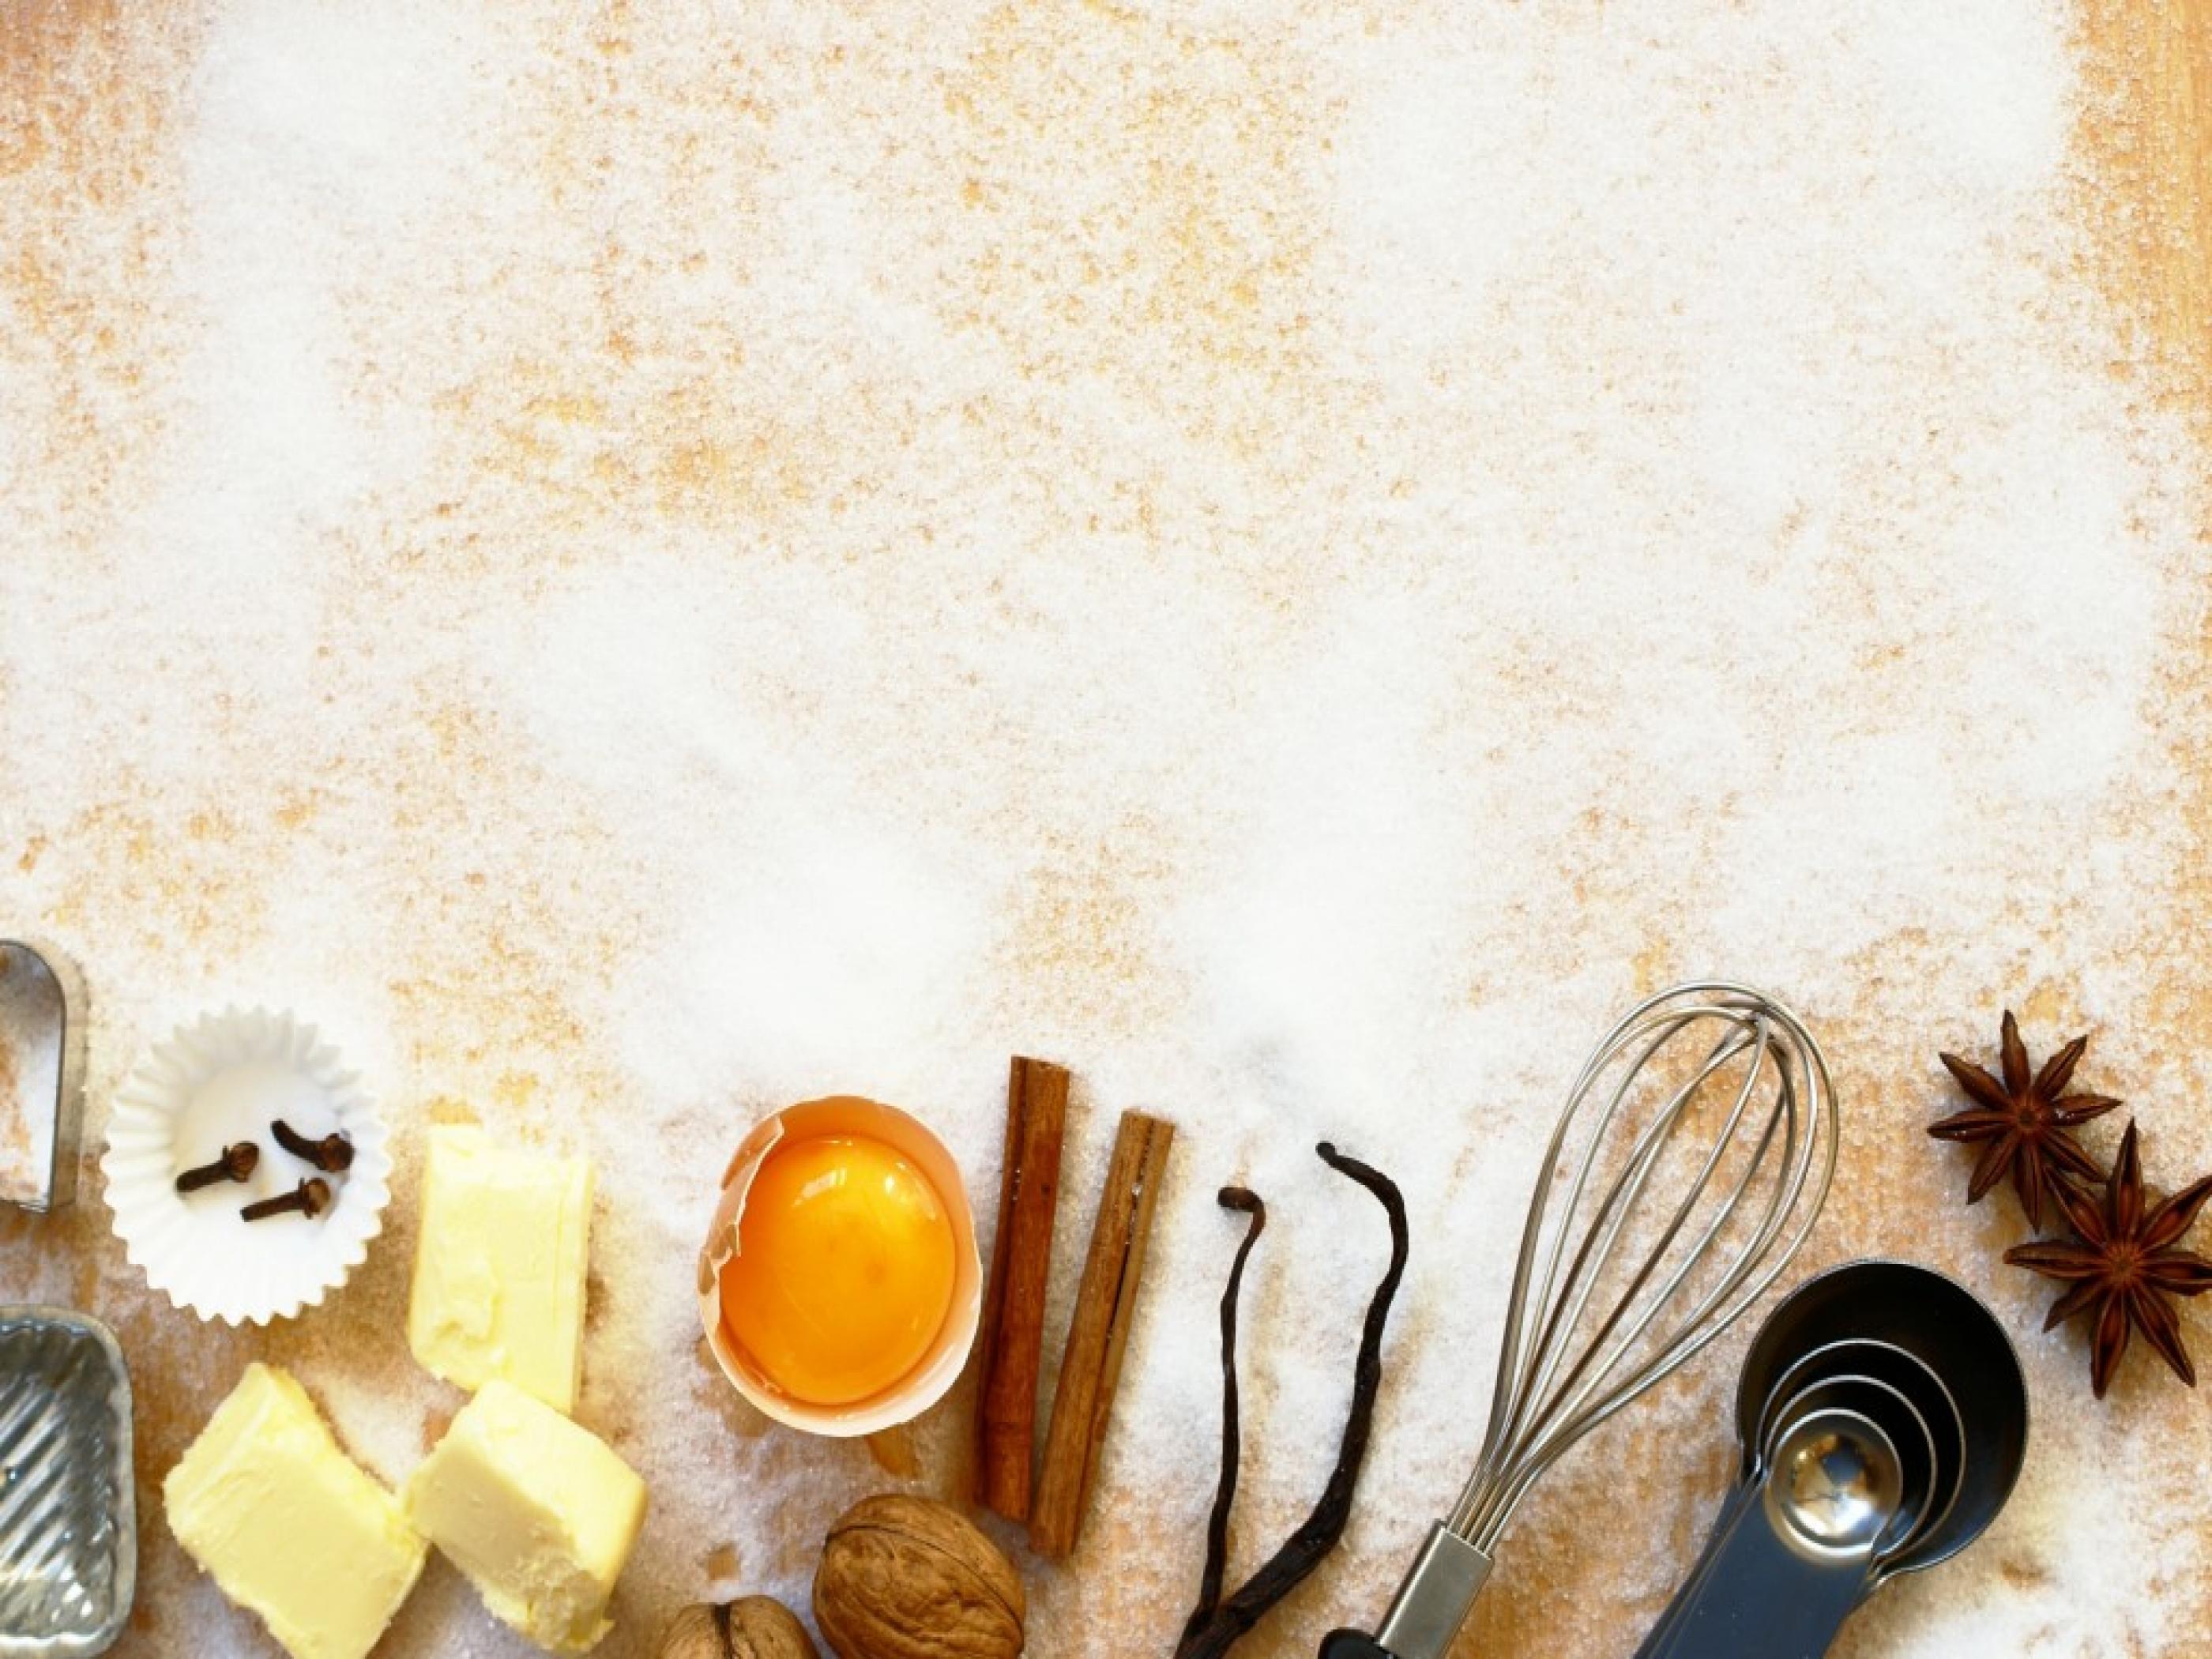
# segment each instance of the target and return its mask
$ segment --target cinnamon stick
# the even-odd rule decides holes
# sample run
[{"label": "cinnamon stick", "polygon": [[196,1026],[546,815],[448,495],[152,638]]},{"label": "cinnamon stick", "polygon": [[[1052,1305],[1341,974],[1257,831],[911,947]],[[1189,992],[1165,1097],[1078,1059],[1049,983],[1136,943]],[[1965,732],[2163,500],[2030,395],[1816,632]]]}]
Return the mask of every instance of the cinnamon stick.
[{"label": "cinnamon stick", "polygon": [[1065,1349],[1030,1518],[1030,1542],[1038,1553],[1056,1559],[1072,1553],[1080,1531],[1109,1423],[1140,1281],[1153,1214],[1174,1133],[1173,1124],[1130,1110],[1121,1116]]},{"label": "cinnamon stick", "polygon": [[1041,1353],[1069,1079],[1068,1071],[1051,1062],[1018,1056],[1011,1063],[1000,1201],[981,1345],[981,1370],[977,1398],[975,1498],[980,1504],[1015,1522],[1030,1518]]}]

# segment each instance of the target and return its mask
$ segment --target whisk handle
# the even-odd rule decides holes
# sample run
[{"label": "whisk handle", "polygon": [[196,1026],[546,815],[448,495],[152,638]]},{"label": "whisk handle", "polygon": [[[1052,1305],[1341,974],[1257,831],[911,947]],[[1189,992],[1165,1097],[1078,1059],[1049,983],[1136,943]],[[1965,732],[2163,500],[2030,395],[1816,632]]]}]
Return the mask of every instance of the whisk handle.
[{"label": "whisk handle", "polygon": [[1366,1634],[1349,1630],[1336,1630],[1324,1638],[1320,1651],[1320,1659],[1400,1659]]},{"label": "whisk handle", "polygon": [[1444,1659],[1492,1566],[1491,1557],[1440,1522],[1434,1524],[1420,1553],[1403,1581],[1380,1629],[1372,1636],[1340,1629],[1324,1639],[1320,1659]]}]

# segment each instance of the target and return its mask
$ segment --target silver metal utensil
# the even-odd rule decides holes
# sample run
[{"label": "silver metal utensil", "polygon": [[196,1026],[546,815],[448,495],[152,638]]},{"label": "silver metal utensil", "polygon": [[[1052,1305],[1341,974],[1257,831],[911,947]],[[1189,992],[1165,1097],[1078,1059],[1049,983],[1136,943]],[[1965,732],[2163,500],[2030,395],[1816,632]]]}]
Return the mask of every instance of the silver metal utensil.
[{"label": "silver metal utensil", "polygon": [[1894,1437],[1873,1417],[1835,1403],[1793,1413],[1781,1425],[1772,1455],[1775,1474],[1765,1488],[1765,1502],[1779,1533],[1806,1551],[1846,1559],[1869,1558],[1913,1510],[1911,1464]]},{"label": "silver metal utensil", "polygon": [[1911,1374],[1874,1371],[1874,1359],[1851,1345],[1868,1343],[1906,1353],[1935,1380],[1960,1430],[1960,1462],[1951,1506],[1881,1568],[1882,1577],[1936,1565],[1962,1550],[1986,1528],[2004,1504],[2025,1460],[2029,1420],[2024,1379],[2010,1343],[2000,1322],[1972,1293],[1935,1270],[1899,1261],[1865,1260],[1834,1266],[1798,1286],[1765,1319],[1746,1354],[1736,1398],[1739,1434],[1752,1436],[1768,1398],[1797,1359],[1828,1349],[1838,1368],[1881,1375],[1911,1393]]},{"label": "silver metal utensil", "polygon": [[1954,1401],[1932,1371],[1908,1351],[1883,1342],[1859,1340],[1829,1344],[1813,1351],[1786,1367],[1771,1384],[1768,1403],[1759,1419],[1757,1445],[1747,1444],[1744,1479],[1752,1480],[1765,1465],[1776,1425],[1788,1402],[1824,1379],[1845,1379],[1874,1386],[1901,1396],[1929,1446],[1930,1500],[1914,1522],[1912,1538],[1942,1525],[1955,1501],[1966,1461],[1966,1435]]},{"label": "silver metal utensil", "polygon": [[1647,1657],[1666,1652],[1680,1621],[1710,1603],[1706,1584],[1720,1563],[1735,1559],[1726,1542],[1747,1517],[1759,1516],[1782,1542],[1806,1533],[1768,1477],[1779,1466],[1784,1434],[1800,1432],[1808,1413],[1824,1402],[1840,1402],[1888,1421],[1895,1447],[1911,1451],[1916,1490],[1890,1533],[1875,1537],[1870,1550],[1849,1552],[1833,1560],[1848,1596],[1863,1595],[1867,1580],[1850,1577],[1853,1565],[1878,1575],[1948,1517],[1958,1495],[1966,1459],[1965,1434],[1952,1398],[1925,1365],[1906,1352],[1883,1343],[1858,1340],[1827,1344],[1790,1363],[1770,1382],[1754,1437],[1747,1432],[1742,1470],[1735,1490],[1712,1528],[1709,1547],[1638,1652]]},{"label": "silver metal utensil", "polygon": [[134,1600],[137,1553],[131,1396],[127,1369],[112,1332],[97,1321],[74,1311],[46,1307],[0,1307],[0,1655],[82,1659],[106,1652],[121,1634]]},{"label": "silver metal utensil", "polygon": [[[2027,1407],[2017,1365],[2000,1326],[1971,1294],[1934,1272],[1899,1262],[1850,1263],[1810,1280],[1777,1307],[1751,1345],[1737,1392],[1737,1422],[1747,1450],[1741,1477],[1723,1505],[1700,1560],[1641,1647],[1636,1659],[1819,1659],[1850,1613],[1888,1578],[1947,1559],[1984,1529],[2003,1504],[2024,1456]],[[1814,1539],[1824,1510],[1820,1473],[1808,1478],[1804,1455],[1833,1425],[1825,1419],[1840,1407],[1877,1426],[1896,1460],[1905,1497],[1882,1529],[1850,1531],[1850,1548],[1824,1547]],[[1863,1438],[1836,1463],[1835,1515],[1868,1522],[1881,1480],[1853,1472],[1854,1459],[1879,1446]],[[1915,1484],[1926,1491],[1915,1514]]]},{"label": "silver metal utensil", "polygon": [[1493,1401],[1478,1466],[1447,1518],[1436,1524],[1375,1636],[1340,1630],[1324,1640],[1322,1659],[1443,1659],[1491,1569],[1493,1554],[1515,1509],[1538,1478],[1579,1439],[1692,1358],[1747,1310],[1785,1267],[1814,1224],[1832,1182],[1838,1142],[1832,1085],[1821,1050],[1800,1019],[1774,999],[1732,982],[1682,985],[1640,1003],[1600,1042],[1573,1083],[1539,1176],[1517,1261]]},{"label": "silver metal utensil", "polygon": [[[1896,1551],[1924,1526],[1938,1494],[1935,1432],[1903,1393],[1869,1376],[1835,1376],[1821,1378],[1782,1404],[1769,1422],[1762,1462],[1773,1474],[1765,1484],[1765,1504],[1771,1518],[1796,1547],[1837,1558],[1875,1558]],[[1880,1441],[1869,1446],[1856,1425],[1870,1424]]]},{"label": "silver metal utensil", "polygon": [[0,936],[0,1119],[14,1117],[9,1140],[17,1150],[0,1155],[0,1201],[40,1214],[64,1207],[76,1198],[86,1051],[86,998],[82,980],[70,959],[48,944]]}]

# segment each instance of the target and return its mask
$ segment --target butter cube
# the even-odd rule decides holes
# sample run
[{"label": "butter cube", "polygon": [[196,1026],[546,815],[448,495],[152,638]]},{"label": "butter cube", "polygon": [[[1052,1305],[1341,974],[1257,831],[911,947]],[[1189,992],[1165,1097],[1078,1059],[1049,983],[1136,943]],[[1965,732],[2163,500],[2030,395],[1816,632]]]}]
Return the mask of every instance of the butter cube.
[{"label": "butter cube", "polygon": [[286,1372],[254,1362],[163,1483],[170,1527],[187,1553],[235,1603],[258,1614],[293,1659],[364,1659],[416,1583],[428,1550],[393,1496],[343,1454],[304,1389]]},{"label": "butter cube", "polygon": [[409,1480],[404,1495],[408,1518],[470,1578],[493,1613],[538,1645],[559,1654],[585,1654],[609,1631],[606,1606],[638,1536],[646,1506],[645,1484],[603,1441],[520,1389],[497,1380],[487,1383],[456,1417],[443,1439]]},{"label": "butter cube", "polygon": [[409,1346],[427,1370],[472,1391],[495,1378],[512,1382],[562,1413],[573,1410],[580,1382],[592,1177],[589,1161],[501,1148],[474,1127],[436,1127],[429,1131],[420,1232],[408,1319]]}]

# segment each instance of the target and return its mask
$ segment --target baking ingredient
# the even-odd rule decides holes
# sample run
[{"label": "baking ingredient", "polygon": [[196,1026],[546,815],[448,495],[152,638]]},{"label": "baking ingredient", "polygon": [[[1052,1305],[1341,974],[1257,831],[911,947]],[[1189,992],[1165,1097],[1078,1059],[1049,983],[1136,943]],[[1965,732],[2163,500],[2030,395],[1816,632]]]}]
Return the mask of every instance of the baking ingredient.
[{"label": "baking ingredient", "polygon": [[471,1390],[495,1379],[513,1382],[562,1413],[574,1408],[580,1380],[593,1176],[588,1161],[501,1147],[474,1127],[439,1126],[430,1128],[422,1190],[422,1218],[407,1322],[409,1344],[419,1363],[436,1376]]},{"label": "baking ingredient", "polygon": [[248,1179],[258,1165],[258,1147],[250,1140],[230,1144],[210,1164],[179,1172],[174,1183],[177,1193],[189,1194],[218,1183],[243,1182]]},{"label": "baking ingredient", "polygon": [[2195,1371],[2181,1338],[2178,1316],[2166,1297],[2197,1295],[2212,1287],[2212,1261],[2177,1247],[2212,1194],[2212,1176],[2207,1176],[2155,1204],[2147,1204],[2142,1179],[2136,1125],[2130,1121],[2101,1199],[2061,1185],[2055,1193],[2078,1242],[2040,1242],[2008,1249],[2004,1260],[2071,1285],[2048,1312],[2045,1330],[2080,1313],[2090,1316],[2092,1391],[2102,1399],[2127,1349],[2131,1331],[2139,1331],[2185,1382],[2194,1387]]},{"label": "baking ingredient", "polygon": [[[638,1224],[595,1226],[594,1277],[618,1288],[587,1342],[586,1394],[623,1396],[653,1449],[656,1533],[777,1559],[780,1513],[872,1490],[866,1461],[776,1433],[739,1443],[683,1358],[696,1326],[659,1297],[730,1146],[733,1100],[797,1099],[825,1077],[931,1101],[932,1121],[981,1167],[999,1139],[1012,1047],[1077,1062],[1110,1107],[1184,1091],[1209,1142],[1170,1189],[1091,1528],[1136,1531],[1182,1481],[1181,1550],[1032,1581],[1031,1647],[1079,1656],[1101,1611],[1164,1653],[1190,1595],[1219,1407],[1212,1328],[1232,1225],[1211,1190],[1245,1157],[1287,1245],[1310,1144],[1355,1112],[1424,1240],[1369,1481],[1407,1492],[1409,1529],[1465,1472],[1439,1468],[1485,1401],[1506,1289],[1502,1235],[1564,1082],[1536,1062],[1684,963],[1755,964],[1843,1033],[1864,1083],[1851,1158],[1815,1249],[1894,1246],[1954,1271],[1994,1269],[1990,1212],[1947,1202],[1909,1227],[1896,1212],[1960,1152],[1915,1145],[1941,1013],[2014,976],[2112,1020],[2099,1056],[2175,1054],[2145,1174],[2178,1186],[2212,1137],[2178,1115],[2211,1081],[2204,453],[2144,334],[2086,282],[2085,211],[2186,256],[2069,139],[2203,65],[2179,49],[2203,3],[685,6],[15,5],[9,21],[6,499],[18,526],[1,570],[5,921],[71,936],[98,957],[106,1039],[208,981],[295,987],[373,1034],[410,1180],[342,1299],[270,1340],[321,1346],[404,1316],[421,1129],[431,1091],[470,1088],[495,1136],[594,1135],[599,1184]],[[1873,1609],[1853,1650],[2187,1653],[2212,1624],[2212,1532],[2189,1516],[2212,1404],[2167,1389],[2128,1431],[2160,1449],[2110,1482],[2110,1431],[2039,1424],[2030,1492],[2119,1548],[1990,1542]],[[1496,1642],[1612,1659],[1686,1559],[1648,1514],[1680,1483],[1638,1456],[1571,1548],[1509,1564],[1490,1619]],[[1325,1438],[1352,1336],[1306,1304],[1371,1271],[1364,1229],[1254,1258],[1340,1340],[1283,1354],[1242,1499],[1301,1512],[1326,1468],[1257,1462],[1266,1423]],[[1729,1352],[1639,1407],[1624,1451],[1712,1447]],[[113,1251],[36,1225],[8,1245],[9,1299],[66,1299]],[[1378,1607],[1405,1564],[1379,1509],[1297,1601]],[[1109,1136],[1073,1106],[1049,1373]],[[245,1340],[157,1305],[133,1361],[168,1391]],[[317,1368],[380,1412],[458,1407],[463,1395],[357,1351]],[[186,1654],[199,1599],[150,1587],[119,1656]],[[632,1563],[655,1619],[690,1597],[698,1550]],[[2024,1344],[2039,1405],[2087,1364],[2063,1335]]]},{"label": "baking ingredient", "polygon": [[1233,1262],[1221,1320],[1224,1401],[1222,1473],[1208,1534],[1207,1556],[1200,1596],[1176,1650],[1176,1659],[1218,1659],[1313,1571],[1340,1540],[1346,1526],[1369,1442],[1382,1378],[1381,1346],[1391,1307],[1409,1259],[1409,1229],[1403,1199],[1396,1185],[1379,1172],[1322,1142],[1316,1150],[1322,1160],[1373,1194],[1384,1207],[1393,1240],[1390,1262],[1370,1301],[1355,1365],[1352,1396],[1334,1468],[1314,1510],[1271,1559],[1226,1601],[1221,1600],[1229,1513],[1235,1492],[1239,1442],[1235,1375],[1235,1304],[1246,1261],[1265,1224],[1265,1209],[1256,1196],[1238,1188],[1224,1188],[1218,1198],[1224,1207],[1249,1213],[1252,1219]]},{"label": "baking ingredient", "polygon": [[332,1192],[328,1183],[317,1176],[301,1179],[292,1192],[272,1196],[243,1206],[239,1213],[247,1222],[256,1222],[295,1212],[311,1218],[323,1214],[331,1202]]},{"label": "baking ingredient", "polygon": [[884,1494],[863,1500],[842,1515],[829,1531],[812,1589],[817,1626],[840,1659],[1010,1659],[1024,1651],[1026,1599],[1018,1572],[988,1537],[957,1512],[939,1502],[902,1494]]},{"label": "baking ingredient", "polygon": [[1110,1420],[1121,1365],[1142,1279],[1155,1210],[1174,1136],[1173,1124],[1137,1111],[1124,1111],[1120,1121],[1055,1389],[1054,1406],[1031,1513],[1031,1547],[1048,1558],[1066,1557],[1078,1540]]},{"label": "baking ingredient", "polygon": [[2119,1100],[2094,1094],[2068,1095],[2063,1091],[2087,1047],[2087,1036],[2076,1036],[2033,1073],[2014,1014],[2008,1009],[2002,1015],[2001,1035],[2002,1080],[1957,1055],[1944,1052],[1938,1058],[1975,1104],[1929,1126],[1928,1133],[1939,1139],[1983,1147],[1970,1180],[1967,1202],[1977,1203],[2000,1179],[2008,1176],[2033,1227],[2043,1226],[2047,1200],[2069,1183],[2096,1182],[2104,1172],[2072,1136],[2069,1130],[2118,1107]]},{"label": "baking ingredient", "polygon": [[1246,1232],[1236,1252],[1220,1304],[1219,1322],[1223,1380],[1222,1448],[1215,1500],[1209,1515],[1205,1559],[1197,1602],[1184,1628],[1182,1639],[1188,1640],[1201,1629],[1219,1601],[1225,1575],[1229,1524],[1239,1476],[1241,1432],[1238,1382],[1234,1360],[1242,1282],[1250,1255],[1266,1224],[1266,1206],[1256,1193],[1232,1185],[1220,1189],[1217,1200],[1222,1207],[1245,1214],[1249,1218]]},{"label": "baking ingredient", "polygon": [[409,1522],[464,1572],[495,1616],[539,1645],[562,1655],[586,1653],[611,1628],[606,1607],[637,1538],[647,1503],[645,1484],[603,1441],[516,1385],[495,1378],[479,1390],[405,1486],[404,1499]]},{"label": "baking ingredient", "polygon": [[1017,1057],[1012,1061],[997,1232],[985,1303],[975,1419],[977,1501],[1010,1520],[1026,1521],[1030,1505],[1040,1365],[1069,1079],[1067,1070],[1048,1061]]},{"label": "baking ingredient", "polygon": [[270,1124],[271,1136],[285,1152],[307,1161],[324,1172],[341,1172],[351,1167],[355,1150],[352,1141],[343,1132],[333,1132],[318,1139],[309,1139],[279,1118]]},{"label": "baking ingredient", "polygon": [[899,1382],[928,1352],[951,1308],[956,1267],[955,1234],[943,1199],[923,1171],[896,1149],[871,1136],[839,1134],[780,1142],[756,1171],[740,1218],[738,1253],[720,1267],[720,1293],[724,1321],[746,1357],[775,1387],[811,1405],[840,1405],[866,1399]]},{"label": "baking ingredient", "polygon": [[163,1483],[164,1504],[171,1528],[185,1549],[234,1602],[258,1614],[293,1659],[361,1659],[373,1648],[416,1583],[427,1548],[392,1494],[345,1456],[305,1391],[287,1372],[253,1362]]},{"label": "baking ingredient", "polygon": [[781,1603],[766,1596],[750,1596],[728,1604],[695,1604],[680,1610],[662,1637],[657,1659],[818,1659],[817,1649],[802,1624]]}]

